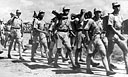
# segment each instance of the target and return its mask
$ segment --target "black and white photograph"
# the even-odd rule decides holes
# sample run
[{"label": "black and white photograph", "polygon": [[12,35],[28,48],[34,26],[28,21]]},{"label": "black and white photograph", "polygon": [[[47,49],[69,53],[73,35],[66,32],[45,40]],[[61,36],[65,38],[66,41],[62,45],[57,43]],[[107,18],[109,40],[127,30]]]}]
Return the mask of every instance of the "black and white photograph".
[{"label": "black and white photograph", "polygon": [[128,77],[128,0],[0,0],[0,77]]}]

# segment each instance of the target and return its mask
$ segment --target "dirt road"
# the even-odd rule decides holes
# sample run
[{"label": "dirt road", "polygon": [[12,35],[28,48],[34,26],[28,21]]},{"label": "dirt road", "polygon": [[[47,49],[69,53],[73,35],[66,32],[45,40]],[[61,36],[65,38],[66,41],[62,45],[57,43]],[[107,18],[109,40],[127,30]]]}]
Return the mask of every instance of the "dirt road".
[{"label": "dirt road", "polygon": [[[98,68],[92,67],[92,69],[94,73],[94,74],[90,75],[92,74],[86,74],[86,62],[81,62],[81,68],[79,69],[73,70],[71,67],[70,69],[71,65],[68,61],[63,63],[61,59],[59,59],[59,62],[58,62],[61,68],[53,68],[53,66],[52,65],[48,65],[47,63],[47,59],[45,58],[41,58],[40,52],[38,50],[35,57],[36,61],[37,62],[31,62],[30,59],[31,54],[30,56],[30,54],[31,50],[28,50],[23,53],[23,56],[25,60],[24,61],[18,60],[18,51],[13,51],[12,49],[12,58],[14,59],[7,59],[7,49],[4,49],[4,53],[0,54],[0,77],[106,77],[105,69],[103,68]],[[125,71],[125,69],[124,62],[117,62],[113,63],[119,68],[113,70],[117,73],[116,74],[111,76],[112,77],[128,77],[128,76]],[[29,40],[25,40],[24,44],[25,43],[26,44],[28,43],[27,41]],[[30,36],[25,37],[27,38]],[[85,57],[84,60],[86,60]],[[102,67],[102,62],[101,65]],[[99,62],[101,62],[100,60]]]}]

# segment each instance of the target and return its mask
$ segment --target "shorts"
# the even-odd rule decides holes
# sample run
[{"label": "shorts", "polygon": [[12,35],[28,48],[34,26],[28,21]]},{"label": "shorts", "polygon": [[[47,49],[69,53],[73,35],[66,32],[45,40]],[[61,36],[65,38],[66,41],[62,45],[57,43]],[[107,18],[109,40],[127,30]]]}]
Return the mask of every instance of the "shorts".
[{"label": "shorts", "polygon": [[40,42],[45,43],[47,43],[47,39],[46,34],[42,33],[41,32],[39,38]]},{"label": "shorts", "polygon": [[77,33],[76,40],[77,48],[81,48],[82,47],[82,43],[85,43],[86,42],[86,38],[84,34],[83,35],[82,31],[80,31]]},{"label": "shorts", "polygon": [[11,34],[9,31],[5,31],[4,33],[5,37],[5,40],[9,40],[11,37],[10,38]]},{"label": "shorts", "polygon": [[11,32],[10,36],[11,34],[11,38],[17,39],[21,39],[22,35],[21,33],[21,29],[12,29]]},{"label": "shorts", "polygon": [[45,34],[43,33],[40,33],[33,35],[33,43],[39,43],[42,42],[40,41],[47,42],[47,39]]},{"label": "shorts", "polygon": [[64,45],[65,45],[70,48],[71,48],[70,39],[68,36],[68,32],[57,32],[57,41],[56,39],[57,45],[56,43],[57,47],[58,48],[62,48],[63,46]]},{"label": "shorts", "polygon": [[100,52],[101,54],[101,52],[105,53],[106,49],[104,44],[100,37],[100,34],[98,34],[94,37],[93,41],[92,39],[88,46],[88,53],[91,54],[93,53],[95,49],[99,50]]}]

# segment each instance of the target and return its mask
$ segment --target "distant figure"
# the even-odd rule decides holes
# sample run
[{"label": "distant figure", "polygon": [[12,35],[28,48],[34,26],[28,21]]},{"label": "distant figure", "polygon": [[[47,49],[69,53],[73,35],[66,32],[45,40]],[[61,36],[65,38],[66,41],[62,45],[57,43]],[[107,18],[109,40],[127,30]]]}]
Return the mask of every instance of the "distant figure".
[{"label": "distant figure", "polygon": [[19,59],[24,60],[22,56],[22,50],[21,52],[22,42],[22,38],[23,34],[22,30],[23,32],[22,21],[20,18],[21,12],[20,10],[16,10],[16,16],[13,17],[11,21],[11,34],[10,43],[8,51],[8,58],[11,58],[11,53],[10,55],[12,47],[14,41],[15,39],[18,44],[19,55]]},{"label": "distant figure", "polygon": [[3,53],[3,49],[2,51],[3,47],[3,37],[4,25],[2,19],[0,22],[0,54]]}]

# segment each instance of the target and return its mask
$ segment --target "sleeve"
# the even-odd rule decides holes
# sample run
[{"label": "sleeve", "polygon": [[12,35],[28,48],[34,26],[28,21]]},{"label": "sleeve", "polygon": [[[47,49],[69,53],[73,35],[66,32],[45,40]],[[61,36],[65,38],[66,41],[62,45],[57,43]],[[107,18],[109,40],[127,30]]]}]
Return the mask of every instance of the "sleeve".
[{"label": "sleeve", "polygon": [[88,21],[85,21],[84,24],[85,28],[84,26],[84,30],[89,30],[91,26],[91,22],[92,23],[89,19]]},{"label": "sleeve", "polygon": [[68,22],[69,28],[69,30],[73,30],[72,29],[71,25],[72,27],[71,22],[71,21]]},{"label": "sleeve", "polygon": [[114,19],[112,14],[109,14],[108,17],[108,25],[111,25],[112,26],[114,22]]},{"label": "sleeve", "polygon": [[33,28],[38,28],[38,24],[37,26],[38,22],[37,19],[34,19],[33,26]]},{"label": "sleeve", "polygon": [[123,21],[124,22],[126,20],[122,19],[125,17],[121,16],[121,21],[123,22],[120,24],[124,25]]},{"label": "sleeve", "polygon": [[54,23],[52,21],[51,24],[49,26],[49,31],[52,31],[53,29],[53,27]]},{"label": "sleeve", "polygon": [[6,24],[9,25],[11,25],[11,20],[12,19],[8,20]]},{"label": "sleeve", "polygon": [[21,31],[22,37],[24,32],[23,26],[24,28],[22,19],[19,18],[19,19],[21,22],[20,26],[21,30]]},{"label": "sleeve", "polygon": [[71,22],[70,20],[67,20],[66,25],[70,31],[71,29],[72,31]]}]

